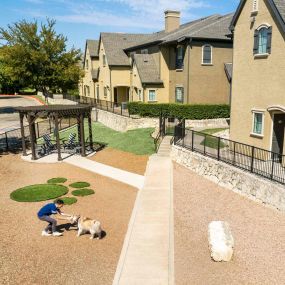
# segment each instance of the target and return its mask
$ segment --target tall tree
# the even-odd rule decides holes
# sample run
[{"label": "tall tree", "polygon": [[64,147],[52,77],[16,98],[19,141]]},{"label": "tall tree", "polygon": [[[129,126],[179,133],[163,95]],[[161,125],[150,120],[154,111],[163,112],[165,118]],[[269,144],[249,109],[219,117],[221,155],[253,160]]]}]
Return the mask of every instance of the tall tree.
[{"label": "tall tree", "polygon": [[14,24],[8,25],[7,29],[0,28],[0,38],[2,45],[1,51],[2,59],[2,63],[5,68],[5,74],[13,81],[18,81],[19,85],[32,87],[38,90],[50,89],[64,92],[69,89],[77,88],[80,77],[80,69],[78,64],[81,54],[79,49],[72,48],[68,51],[66,46],[67,42],[67,38],[61,34],[56,34],[55,27],[56,21],[48,19],[46,23],[42,23],[39,25],[37,21],[32,22],[28,22],[24,20]]}]

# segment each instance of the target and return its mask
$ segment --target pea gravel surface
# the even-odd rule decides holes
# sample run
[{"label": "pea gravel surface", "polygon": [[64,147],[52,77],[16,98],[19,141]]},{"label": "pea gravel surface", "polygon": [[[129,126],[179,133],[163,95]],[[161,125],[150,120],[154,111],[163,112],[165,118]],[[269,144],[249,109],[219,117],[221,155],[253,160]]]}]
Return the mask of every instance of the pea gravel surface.
[{"label": "pea gravel surface", "polygon": [[[267,285],[285,284],[285,244],[284,240],[285,234],[285,214],[248,199],[227,189],[221,187],[185,168],[174,163],[174,202],[175,278],[175,284],[179,285],[244,284],[249,285],[258,284]],[[232,261],[225,263],[218,263],[211,261],[207,234],[208,224],[214,220],[228,221],[235,241],[234,255]]]},{"label": "pea gravel surface", "polygon": [[[57,164],[36,164],[22,161],[19,155],[0,155],[0,207],[1,211],[0,220],[0,284],[86,284],[91,285],[112,284],[130,217],[136,196],[137,190],[127,185],[63,163]],[[75,228],[69,228],[66,221],[59,220],[59,230],[63,231],[63,237],[41,237],[41,231],[46,227],[46,223],[37,219],[37,212],[46,202],[39,202],[21,203],[11,200],[9,196],[12,191],[18,188],[33,184],[43,183],[52,177],[62,177],[69,179],[64,185],[78,181],[88,181],[97,192],[93,195],[82,197],[77,197],[77,203],[69,206],[64,206],[62,210],[67,213],[83,215],[100,221],[106,234],[102,240],[90,240],[88,234],[77,237]]]}]

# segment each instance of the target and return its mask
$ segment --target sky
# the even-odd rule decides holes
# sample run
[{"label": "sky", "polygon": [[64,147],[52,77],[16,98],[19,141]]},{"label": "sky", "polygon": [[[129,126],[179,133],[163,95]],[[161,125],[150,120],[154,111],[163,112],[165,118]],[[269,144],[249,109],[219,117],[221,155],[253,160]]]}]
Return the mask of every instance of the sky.
[{"label": "sky", "polygon": [[159,31],[164,29],[164,11],[168,9],[181,11],[181,24],[192,20],[213,14],[225,14],[234,12],[240,0],[0,0],[0,27],[5,28],[10,24],[14,23],[23,19],[30,21],[37,20],[40,22],[45,22],[47,18],[56,19],[56,31],[65,35],[68,39],[68,47],[73,47],[84,49],[86,39],[98,39],[100,32],[150,33]]}]

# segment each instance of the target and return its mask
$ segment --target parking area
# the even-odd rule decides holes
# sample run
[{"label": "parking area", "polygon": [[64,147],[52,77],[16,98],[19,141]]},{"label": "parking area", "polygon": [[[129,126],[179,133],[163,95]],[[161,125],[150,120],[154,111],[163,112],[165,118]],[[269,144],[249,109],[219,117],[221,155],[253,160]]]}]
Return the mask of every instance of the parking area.
[{"label": "parking area", "polygon": [[40,103],[32,98],[27,96],[9,95],[0,95],[0,133],[1,133],[20,127],[19,124],[19,116],[17,112],[15,112],[14,108],[20,106],[28,106],[39,105]]}]

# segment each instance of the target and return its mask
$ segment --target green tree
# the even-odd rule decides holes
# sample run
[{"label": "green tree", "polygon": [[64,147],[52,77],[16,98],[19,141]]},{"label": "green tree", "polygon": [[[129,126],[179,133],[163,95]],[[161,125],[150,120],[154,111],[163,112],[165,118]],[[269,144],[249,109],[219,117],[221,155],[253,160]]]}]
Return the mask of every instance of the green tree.
[{"label": "green tree", "polygon": [[9,77],[12,82],[18,82],[18,86],[28,86],[37,90],[43,90],[46,88],[55,91],[65,92],[69,89],[77,88],[81,73],[78,63],[80,59],[81,54],[79,49],[72,48],[68,51],[66,46],[67,42],[67,38],[61,34],[57,34],[55,30],[56,21],[47,19],[47,22],[39,25],[37,21],[32,22],[28,22],[24,20],[14,24],[8,25],[7,29],[0,28],[0,42],[2,45],[0,57],[6,77]]}]

